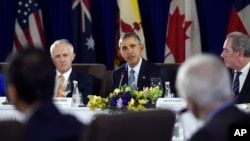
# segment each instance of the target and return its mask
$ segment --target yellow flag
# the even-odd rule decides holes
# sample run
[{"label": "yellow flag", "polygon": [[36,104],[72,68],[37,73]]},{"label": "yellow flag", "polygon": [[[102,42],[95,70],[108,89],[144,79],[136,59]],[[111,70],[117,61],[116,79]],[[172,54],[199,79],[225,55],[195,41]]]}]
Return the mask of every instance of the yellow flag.
[{"label": "yellow flag", "polygon": [[[117,2],[119,9],[120,16],[119,21],[119,32],[120,36],[122,33],[131,32],[133,32],[137,34],[140,37],[141,41],[144,45],[145,46],[143,51],[142,53],[142,57],[145,59],[147,59],[146,48],[144,40],[144,34],[141,22],[141,18],[139,8],[138,1],[136,0],[117,0]],[[119,62],[119,55],[117,54],[115,60],[115,67],[117,67],[120,65]],[[119,51],[119,47],[115,48]],[[120,52],[118,51],[115,52],[118,53]],[[118,44],[116,45],[118,46]]]}]

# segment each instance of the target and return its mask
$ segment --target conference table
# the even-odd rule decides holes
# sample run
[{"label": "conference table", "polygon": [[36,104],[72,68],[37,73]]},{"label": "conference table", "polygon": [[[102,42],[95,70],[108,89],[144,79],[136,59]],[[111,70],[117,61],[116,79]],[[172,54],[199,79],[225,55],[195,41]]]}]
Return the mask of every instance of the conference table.
[{"label": "conference table", "polygon": [[[57,107],[61,113],[66,114],[72,115],[74,116],[80,121],[85,124],[89,124],[93,118],[95,114],[107,114],[107,112],[102,110],[97,110],[93,111],[91,110],[87,107],[72,107],[58,106],[57,104]],[[0,120],[14,120],[23,121],[24,117],[24,116],[21,112],[17,111],[13,105],[11,104],[3,104],[6,98],[2,97],[0,97]]]},{"label": "conference table", "polygon": [[[98,109],[94,111],[89,109],[88,107],[69,107],[57,105],[57,106],[61,113],[66,114],[72,115],[76,117],[79,121],[85,124],[89,124],[95,116],[95,115],[100,114],[109,114],[109,112],[107,111]],[[24,115],[18,111],[17,111],[13,105],[9,104],[3,104],[3,102],[7,99],[4,97],[0,97],[0,120],[14,120],[23,121],[24,117]],[[186,112],[180,115],[180,120],[183,124],[184,128],[184,132],[187,139],[188,138],[198,129],[202,126],[202,122],[196,119],[189,111]]]}]

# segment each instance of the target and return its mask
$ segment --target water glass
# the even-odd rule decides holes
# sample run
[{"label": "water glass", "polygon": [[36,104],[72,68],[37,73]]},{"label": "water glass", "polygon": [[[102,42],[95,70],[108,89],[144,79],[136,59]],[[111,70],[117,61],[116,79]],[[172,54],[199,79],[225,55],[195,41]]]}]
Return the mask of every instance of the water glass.
[{"label": "water glass", "polygon": [[69,79],[68,81],[64,81],[64,85],[65,87],[63,91],[62,90],[62,94],[65,96],[63,97],[67,97],[67,96],[71,91],[71,83]]},{"label": "water glass", "polygon": [[180,120],[180,118],[178,114],[176,117],[176,122],[174,126],[173,132],[172,141],[185,141],[184,129],[184,125],[183,124]]},{"label": "water glass", "polygon": [[162,81],[160,77],[151,77],[150,82],[150,87],[154,87],[159,86],[159,87],[162,91]]},{"label": "water glass", "polygon": [[79,92],[80,102],[79,107],[82,107],[86,105],[83,103],[83,96],[81,92]]},{"label": "water glass", "polygon": [[81,102],[81,96],[79,95],[81,95],[79,91],[78,93],[72,94],[72,107],[79,107],[79,106]]}]

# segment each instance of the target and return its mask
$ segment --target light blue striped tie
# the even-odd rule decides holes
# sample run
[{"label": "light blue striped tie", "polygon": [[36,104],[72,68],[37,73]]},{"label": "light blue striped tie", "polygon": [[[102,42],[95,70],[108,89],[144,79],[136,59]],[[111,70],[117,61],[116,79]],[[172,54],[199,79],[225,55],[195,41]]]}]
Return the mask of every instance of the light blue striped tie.
[{"label": "light blue striped tie", "polygon": [[131,68],[128,80],[128,85],[129,85],[133,88],[135,89],[136,85],[135,87],[135,81],[134,70],[132,69]]}]

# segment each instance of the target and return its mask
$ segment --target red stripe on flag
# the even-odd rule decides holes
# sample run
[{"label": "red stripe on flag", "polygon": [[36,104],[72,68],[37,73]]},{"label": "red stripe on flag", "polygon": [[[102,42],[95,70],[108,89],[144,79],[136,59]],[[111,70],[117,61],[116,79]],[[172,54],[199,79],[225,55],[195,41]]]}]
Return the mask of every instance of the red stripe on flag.
[{"label": "red stripe on flag", "polygon": [[16,48],[17,51],[20,51],[22,48],[22,46],[18,38],[17,39],[17,35],[15,33],[14,40],[14,44]]},{"label": "red stripe on flag", "polygon": [[234,32],[234,31],[238,31],[243,33],[247,35],[248,34],[247,31],[244,26],[242,22],[237,13],[237,12],[233,6],[231,12],[230,16],[229,23],[227,30],[227,33]]},{"label": "red stripe on flag", "polygon": [[90,5],[89,0],[82,0],[86,7],[89,12],[90,10]]},{"label": "red stripe on flag", "polygon": [[[33,46],[33,42],[30,32],[29,28],[27,28],[23,30],[24,32],[24,34],[26,38],[28,43],[28,47],[29,47]],[[23,46],[25,46],[24,44]]]},{"label": "red stripe on flag", "polygon": [[72,4],[73,4],[79,0],[72,0]]}]

